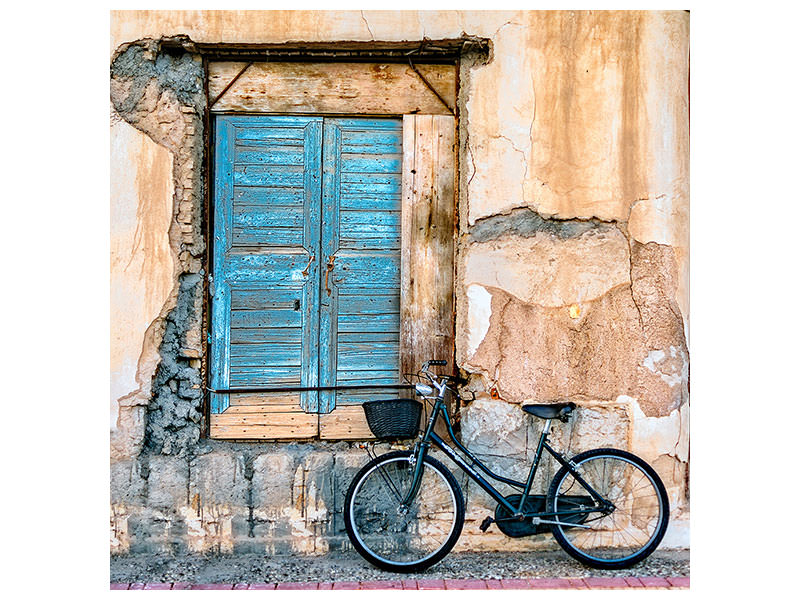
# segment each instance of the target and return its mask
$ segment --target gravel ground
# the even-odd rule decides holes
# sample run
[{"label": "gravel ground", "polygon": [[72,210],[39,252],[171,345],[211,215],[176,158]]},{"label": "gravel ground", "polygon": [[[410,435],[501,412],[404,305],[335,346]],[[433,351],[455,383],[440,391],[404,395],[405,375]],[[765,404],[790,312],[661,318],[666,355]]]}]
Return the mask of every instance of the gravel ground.
[{"label": "gravel ground", "polygon": [[[247,555],[210,557],[196,556],[167,557],[148,555],[131,555],[111,558],[111,583],[150,582],[232,583],[347,581],[360,581],[398,579],[400,575],[379,570],[373,567],[353,551],[316,557],[270,557]],[[421,574],[401,575],[407,579],[466,579],[619,577],[689,577],[689,551],[662,550],[656,552],[643,562],[629,569],[610,571],[597,570],[585,567],[562,552],[494,553],[459,552],[450,554],[441,562]]]}]

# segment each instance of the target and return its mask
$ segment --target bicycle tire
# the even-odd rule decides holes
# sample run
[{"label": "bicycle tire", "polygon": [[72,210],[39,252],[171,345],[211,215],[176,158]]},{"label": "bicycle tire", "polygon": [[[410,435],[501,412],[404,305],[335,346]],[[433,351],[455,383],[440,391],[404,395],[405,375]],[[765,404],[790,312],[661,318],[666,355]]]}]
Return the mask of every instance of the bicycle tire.
[{"label": "bicycle tire", "polygon": [[[456,543],[463,527],[465,515],[463,495],[454,475],[437,460],[429,456],[425,456],[423,476],[418,493],[405,514],[400,514],[400,502],[397,498],[407,490],[414,475],[409,460],[413,453],[406,451],[397,451],[382,455],[366,464],[356,475],[350,485],[345,499],[344,516],[347,534],[351,542],[360,555],[375,566],[388,571],[406,573],[422,571],[444,558]],[[387,481],[399,486],[393,492]]]},{"label": "bicycle tire", "polygon": [[[663,483],[653,468],[640,458],[628,452],[610,448],[601,448],[577,454],[571,461],[578,474],[602,496],[614,503],[614,511],[591,513],[579,524],[551,525],[551,532],[558,543],[568,554],[587,566],[603,569],[623,569],[644,560],[658,547],[667,529],[669,518],[669,502]],[[547,512],[558,512],[560,498],[562,509],[570,508],[568,496],[575,493],[586,494],[585,487],[574,478],[564,465],[554,476],[547,495]]]}]

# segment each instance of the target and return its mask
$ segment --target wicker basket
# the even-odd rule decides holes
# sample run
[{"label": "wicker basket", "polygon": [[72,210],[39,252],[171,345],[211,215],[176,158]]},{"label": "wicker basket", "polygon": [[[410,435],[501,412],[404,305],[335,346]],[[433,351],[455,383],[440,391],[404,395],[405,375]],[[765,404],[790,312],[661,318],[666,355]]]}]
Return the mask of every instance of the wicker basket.
[{"label": "wicker basket", "polygon": [[422,407],[421,403],[412,399],[399,399],[395,400],[383,400],[364,402],[363,406],[369,428],[375,437],[382,440],[390,440],[405,439],[415,437],[418,431]]}]

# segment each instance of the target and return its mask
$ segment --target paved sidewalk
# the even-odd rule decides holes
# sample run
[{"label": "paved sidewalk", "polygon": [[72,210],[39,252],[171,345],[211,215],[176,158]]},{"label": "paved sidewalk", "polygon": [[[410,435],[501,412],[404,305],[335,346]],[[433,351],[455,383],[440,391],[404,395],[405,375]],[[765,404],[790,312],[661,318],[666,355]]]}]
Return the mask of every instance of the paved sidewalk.
[{"label": "paved sidewalk", "polygon": [[392,589],[415,590],[464,590],[503,589],[511,590],[530,589],[630,589],[634,588],[667,589],[689,589],[690,577],[588,577],[586,578],[528,578],[506,579],[403,579],[395,580],[314,582],[250,583],[238,583],[194,584],[183,582],[169,583],[163,582],[141,583],[111,583],[110,590],[309,590],[383,590]]}]

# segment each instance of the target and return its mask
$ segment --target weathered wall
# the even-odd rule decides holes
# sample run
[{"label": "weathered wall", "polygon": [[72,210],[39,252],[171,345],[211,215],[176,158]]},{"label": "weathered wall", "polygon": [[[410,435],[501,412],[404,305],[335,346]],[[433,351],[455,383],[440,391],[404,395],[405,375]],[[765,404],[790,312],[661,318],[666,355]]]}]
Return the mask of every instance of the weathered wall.
[{"label": "weathered wall", "polygon": [[[459,102],[459,234],[456,265],[456,356],[479,397],[463,411],[462,437],[472,448],[511,469],[532,452],[537,425],[517,408],[518,403],[570,399],[582,405],[575,422],[557,433],[574,450],[600,445],[629,448],[653,464],[669,489],[674,514],[665,545],[688,546],[688,14],[684,12],[259,11],[134,11],[112,13],[112,408],[112,545],[115,551],[269,551],[321,552],[343,541],[337,496],[365,455],[346,444],[227,444],[199,439],[203,233],[202,68],[189,42],[184,49],[165,50],[155,41],[176,35],[192,42],[253,43],[438,39],[471,35],[492,40],[490,60],[462,60]],[[477,525],[492,508],[483,494],[466,485],[469,521],[458,548],[533,547],[537,542],[477,533]]]}]

